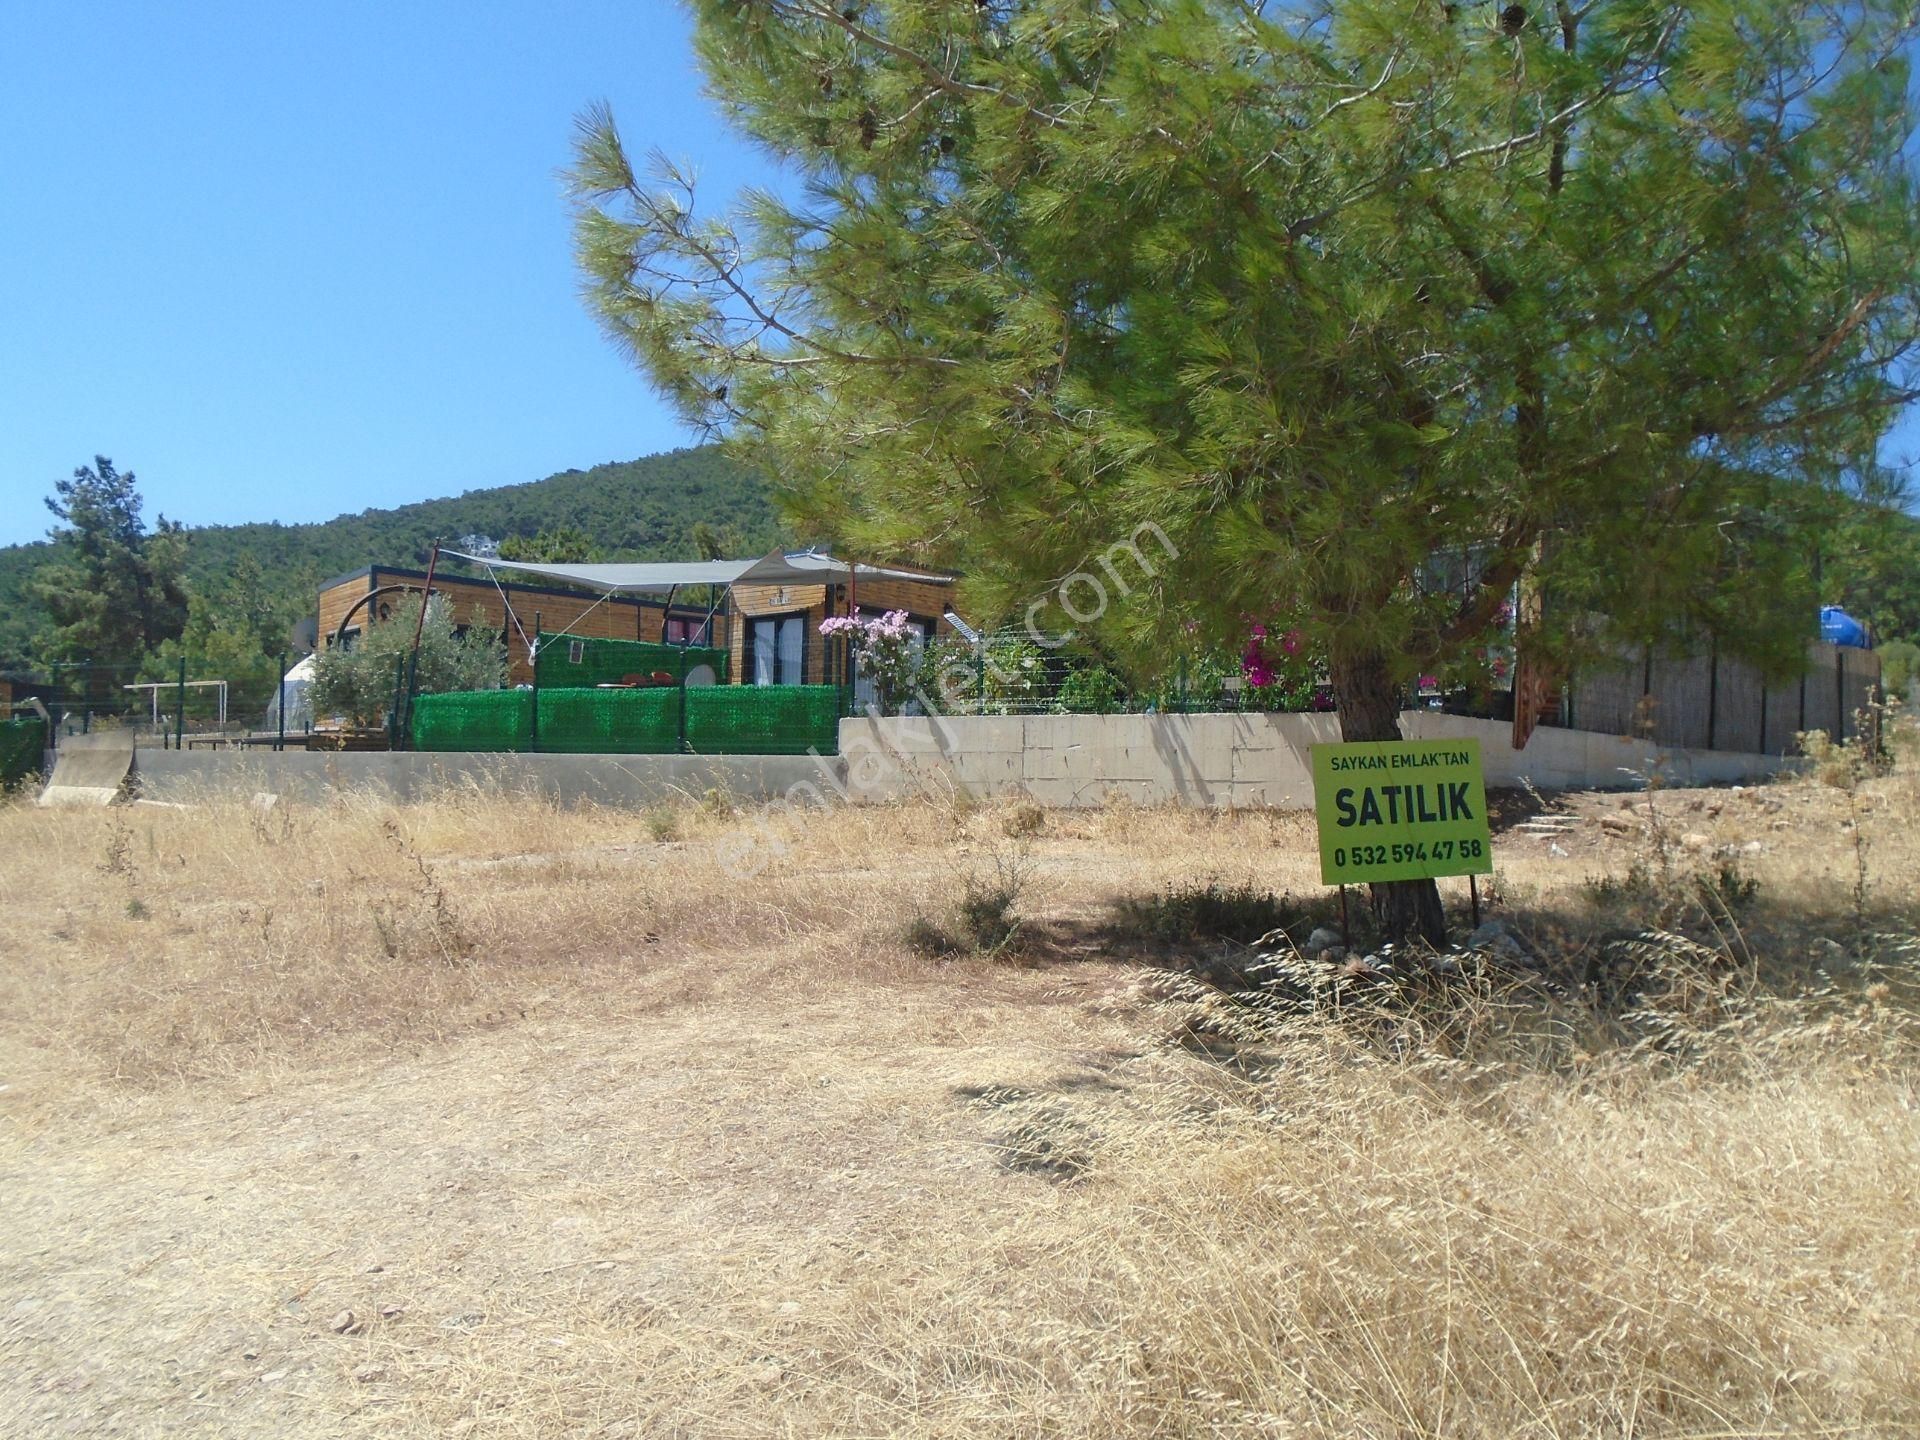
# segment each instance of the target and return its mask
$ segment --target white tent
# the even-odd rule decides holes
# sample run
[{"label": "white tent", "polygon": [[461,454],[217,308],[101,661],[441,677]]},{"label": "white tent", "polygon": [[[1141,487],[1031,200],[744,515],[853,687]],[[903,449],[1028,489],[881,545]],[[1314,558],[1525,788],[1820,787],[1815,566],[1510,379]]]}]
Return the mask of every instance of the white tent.
[{"label": "white tent", "polygon": [[312,724],[310,687],[315,675],[315,655],[308,655],[291,668],[270,698],[266,711],[264,729],[276,731],[280,728],[281,694],[285,695],[286,715],[286,729],[291,732],[308,731]]}]

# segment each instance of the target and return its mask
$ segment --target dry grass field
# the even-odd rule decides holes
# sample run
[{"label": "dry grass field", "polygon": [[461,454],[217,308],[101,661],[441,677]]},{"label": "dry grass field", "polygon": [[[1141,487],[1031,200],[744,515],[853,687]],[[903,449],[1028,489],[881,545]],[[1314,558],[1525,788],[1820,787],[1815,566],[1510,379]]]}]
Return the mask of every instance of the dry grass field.
[{"label": "dry grass field", "polygon": [[[323,807],[139,806],[82,812],[0,805],[7,953],[0,976],[0,1418],[5,1435],[936,1436],[1895,1436],[1920,1431],[1920,1109],[1916,1105],[1920,781],[1910,770],[1835,788],[1808,779],[1757,789],[1511,800],[1490,907],[1546,966],[1544,977],[1484,965],[1307,1009],[1201,982],[1245,958],[1224,930],[1279,915],[1298,940],[1325,909],[1306,816],[926,804],[769,818],[709,798],[644,814],[550,809],[476,792],[400,809],[349,796]],[[990,932],[1002,899],[1019,925],[1005,943],[939,956],[925,934]],[[727,844],[753,834],[783,840],[757,876],[730,873]],[[1544,804],[1558,826],[1519,826]]]}]

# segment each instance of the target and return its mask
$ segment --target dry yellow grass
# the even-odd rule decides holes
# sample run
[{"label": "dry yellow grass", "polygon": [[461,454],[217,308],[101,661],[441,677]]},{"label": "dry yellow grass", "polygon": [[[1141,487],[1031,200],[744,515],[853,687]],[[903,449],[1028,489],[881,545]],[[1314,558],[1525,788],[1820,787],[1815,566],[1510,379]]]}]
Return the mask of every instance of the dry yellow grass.
[{"label": "dry yellow grass", "polygon": [[[0,807],[9,939],[0,998],[0,1411],[7,1434],[1346,1436],[1898,1435],[1920,1429],[1920,1110],[1902,942],[1914,929],[1917,786],[1901,774],[1846,792],[1814,785],[1656,795],[1653,820],[1607,796],[1567,797],[1572,835],[1502,838],[1499,903],[1524,931],[1573,965],[1607,927],[1661,921],[1723,934],[1740,961],[1650,1029],[1492,990],[1414,1015],[1268,1022],[1139,967],[1139,947],[1107,927],[1114,900],[1206,880],[1317,892],[1305,818],[1125,810],[1034,817],[1011,807],[924,805],[773,819],[694,802],[652,815],[556,810],[473,792],[398,810],[360,798],[263,814],[239,803],[75,813]],[[1028,874],[1023,962],[923,961],[901,944],[905,919],[1017,848]],[[1752,904],[1679,913],[1716,847],[1757,841]],[[753,880],[730,876],[715,845],[767,827],[787,844]],[[1594,890],[1639,860],[1650,889]]]}]

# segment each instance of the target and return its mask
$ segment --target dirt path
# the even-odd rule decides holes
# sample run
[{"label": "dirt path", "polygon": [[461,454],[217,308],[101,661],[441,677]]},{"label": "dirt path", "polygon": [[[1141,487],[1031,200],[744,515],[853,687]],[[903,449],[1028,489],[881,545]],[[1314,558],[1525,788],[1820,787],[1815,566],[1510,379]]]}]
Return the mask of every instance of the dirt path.
[{"label": "dirt path", "polygon": [[[1187,1012],[1132,1004],[1167,983],[1143,973],[1184,904],[1320,893],[1303,817],[1142,811],[855,809],[791,831],[765,871],[743,880],[716,857],[747,818],[685,810],[669,844],[620,812],[535,810],[484,797],[395,811],[350,800],[265,821],[247,810],[0,812],[22,945],[0,969],[0,1436],[909,1436],[1526,1434],[1663,1433],[1630,1417],[1667,1406],[1676,1432],[1911,1434],[1914,1155],[1907,991],[1882,981],[1830,1014],[1837,940],[1867,934],[1890,981],[1911,971],[1915,790],[1900,775],[1844,793],[1813,786],[1621,796],[1530,797],[1502,812],[1491,904],[1538,951],[1573,957],[1604,927],[1667,925],[1705,892],[1740,906],[1740,939],[1781,976],[1747,1055],[1708,1083],[1611,1049],[1536,1052],[1532,1030],[1473,1034],[1488,1063],[1329,1026],[1210,1060]],[[1017,867],[1017,958],[935,961],[909,926]]]},{"label": "dirt path", "polygon": [[[858,1285],[876,1253],[896,1272],[915,1235],[962,1222],[990,1237],[1001,1211],[1054,1203],[1049,1185],[997,1164],[990,1119],[955,1095],[957,1087],[1032,1082],[1083,1064],[1090,1038],[1082,1006],[1061,1004],[1094,980],[1000,975],[994,987],[781,1003],[748,1024],[701,1007],[646,1027],[507,1032],[470,1039],[436,1060],[317,1079],[250,1099],[216,1093],[152,1103],[113,1126],[16,1146],[0,1166],[0,1207],[10,1217],[0,1247],[0,1407],[13,1434],[658,1433],[763,1433],[770,1398],[789,1379],[791,1338]],[[677,1373],[671,1390],[710,1397],[707,1418],[645,1414],[634,1366]]]}]

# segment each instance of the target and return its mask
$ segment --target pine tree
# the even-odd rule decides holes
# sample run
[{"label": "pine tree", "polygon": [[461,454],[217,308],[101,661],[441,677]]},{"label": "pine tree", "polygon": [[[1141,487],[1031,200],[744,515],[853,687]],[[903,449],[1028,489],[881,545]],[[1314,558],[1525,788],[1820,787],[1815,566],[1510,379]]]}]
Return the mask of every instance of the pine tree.
[{"label": "pine tree", "polygon": [[181,526],[161,516],[153,533],[147,530],[133,472],[121,474],[106,456],[96,456],[94,466],[77,468],[70,479],[59,481],[45,504],[62,523],[50,533],[67,557],[35,579],[31,591],[55,623],[52,651],[59,658],[88,660],[94,668],[88,696],[95,703],[108,699],[123,671],[127,680],[147,652],[181,635],[188,617],[188,596],[183,580],[186,540]]},{"label": "pine tree", "polygon": [[[1394,739],[1406,683],[1475,651],[1519,592],[1526,652],[1568,663],[1618,644],[1713,631],[1724,648],[1778,659],[1801,645],[1811,590],[1805,534],[1828,495],[1871,468],[1875,440],[1913,388],[1920,230],[1904,145],[1913,6],[1888,0],[1608,0],[1510,5],[1383,0],[1257,5],[1238,0],[698,0],[697,47],[711,87],[735,125],[805,181],[800,202],[752,193],[727,214],[696,215],[692,180],[663,160],[637,172],[607,110],[583,116],[573,177],[579,254],[601,324],[680,410],[781,483],[798,518],[853,550],[960,567],[976,608],[1018,616],[1077,571],[1097,584],[1038,612],[1058,634],[1093,609],[1104,641],[1152,661],[1189,627],[1231,643],[1252,617],[1281,620],[1326,654],[1347,739]],[[1426,882],[1374,887],[1392,932],[1440,934],[1438,891]],[[1146,533],[1151,572],[1102,582],[1089,562]]]}]

